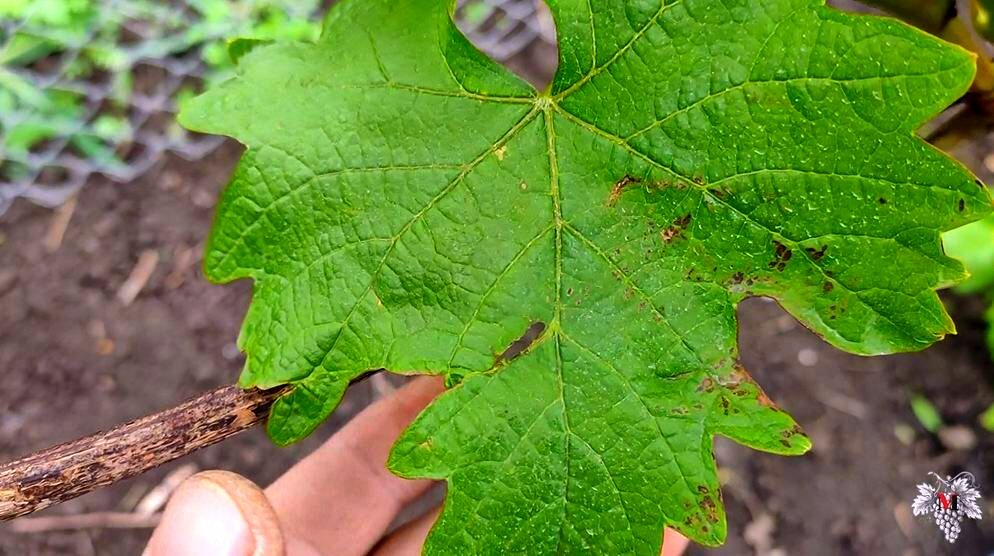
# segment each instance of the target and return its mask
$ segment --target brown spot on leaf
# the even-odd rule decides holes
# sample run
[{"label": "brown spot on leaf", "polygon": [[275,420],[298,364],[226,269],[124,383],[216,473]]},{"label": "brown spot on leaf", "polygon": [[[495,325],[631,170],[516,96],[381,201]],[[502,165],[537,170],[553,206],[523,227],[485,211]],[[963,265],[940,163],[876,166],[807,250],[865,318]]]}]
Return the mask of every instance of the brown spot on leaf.
[{"label": "brown spot on leaf", "polygon": [[958,211],[962,213],[965,209],[965,200],[961,198],[958,202]]},{"label": "brown spot on leaf", "polygon": [[709,392],[713,390],[714,386],[714,381],[709,377],[705,377],[700,383],[697,389],[698,392]]},{"label": "brown spot on leaf", "polygon": [[697,488],[698,493],[705,495],[709,493],[710,489],[705,485],[698,485]]},{"label": "brown spot on leaf", "polygon": [[674,239],[683,237],[683,233],[692,221],[692,214],[687,214],[677,219],[667,228],[660,232],[662,239],[667,243],[671,243]]},{"label": "brown spot on leaf", "polygon": [[878,199],[879,204],[887,204],[888,202],[886,198],[881,197],[881,198]]},{"label": "brown spot on leaf", "polygon": [[832,282],[826,281],[823,285],[823,290],[826,294],[827,293],[831,292],[834,288],[834,284]]},{"label": "brown spot on leaf", "polygon": [[747,395],[753,395],[759,405],[769,408],[775,411],[782,411],[768,396],[741,365],[736,364],[733,371],[726,377],[722,378],[722,385],[736,396],[743,397]]},{"label": "brown spot on leaf", "polygon": [[616,182],[613,187],[607,202],[608,206],[613,206],[617,203],[625,188],[633,184],[637,184],[642,182],[642,179],[630,176],[631,175],[626,175]]},{"label": "brown spot on leaf", "polygon": [[[715,523],[718,521],[717,508],[715,501],[710,496],[706,496],[700,500],[699,505],[702,511],[706,514],[708,521]],[[706,530],[706,526],[702,526],[702,530]]]}]

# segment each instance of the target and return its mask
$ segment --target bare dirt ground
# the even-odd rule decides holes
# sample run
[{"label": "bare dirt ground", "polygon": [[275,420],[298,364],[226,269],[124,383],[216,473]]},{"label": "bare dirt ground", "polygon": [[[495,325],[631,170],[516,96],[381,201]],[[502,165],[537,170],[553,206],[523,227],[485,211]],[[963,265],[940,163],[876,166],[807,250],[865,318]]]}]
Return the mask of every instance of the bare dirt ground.
[{"label": "bare dirt ground", "polygon": [[[207,389],[235,381],[242,361],[233,344],[250,295],[250,284],[208,285],[200,272],[200,257],[216,197],[240,152],[231,144],[200,164],[170,158],[138,182],[126,186],[97,181],[84,189],[57,249],[50,237],[58,214],[21,202],[0,219],[0,460],[7,460],[60,441],[72,439],[178,403]],[[692,548],[695,555],[982,555],[994,548],[994,507],[983,522],[967,524],[955,551],[943,542],[932,524],[910,516],[910,502],[928,472],[972,471],[994,501],[994,435],[979,429],[976,418],[994,399],[994,369],[983,342],[982,302],[945,296],[961,333],[922,353],[869,359],[841,354],[802,327],[770,301],[750,300],[740,309],[742,359],[771,397],[796,417],[814,440],[814,452],[796,459],[765,455],[720,440],[716,445],[729,521],[729,543],[718,549]],[[375,397],[375,382],[358,384],[330,422],[301,446],[278,450],[259,429],[156,471],[47,511],[41,515],[62,515],[109,510],[131,510],[138,499],[180,464],[235,470],[265,485]],[[0,555],[129,555],[140,553],[149,531],[100,529],[22,534],[0,524]],[[917,423],[907,403],[912,393],[923,393],[937,405],[947,425],[961,425],[972,431],[977,444],[973,449],[949,448]],[[148,280],[133,302],[125,306],[118,294],[144,253],[146,261],[157,258]],[[548,71],[543,63],[523,71]],[[902,428],[914,431],[911,437],[894,432]]]}]

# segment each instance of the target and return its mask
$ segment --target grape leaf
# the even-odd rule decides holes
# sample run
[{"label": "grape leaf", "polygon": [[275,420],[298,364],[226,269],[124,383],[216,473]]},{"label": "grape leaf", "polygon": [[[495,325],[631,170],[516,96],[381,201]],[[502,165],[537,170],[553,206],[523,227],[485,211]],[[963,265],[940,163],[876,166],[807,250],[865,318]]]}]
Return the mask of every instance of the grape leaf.
[{"label": "grape leaf", "polygon": [[330,10],[319,42],[258,46],[240,60],[238,77],[195,100],[181,115],[191,129],[233,136],[249,147],[219,205],[206,257],[207,274],[216,282],[254,278],[254,297],[239,341],[248,356],[242,386],[295,385],[273,408],[268,427],[274,441],[288,444],[310,433],[336,406],[349,382],[373,369],[446,375],[451,389],[421,414],[396,444],[388,466],[400,476],[446,479],[450,487],[444,512],[426,543],[426,553],[659,553],[664,523],[703,544],[720,544],[727,530],[711,449],[714,434],[772,453],[801,454],[811,446],[795,422],[768,398],[737,361],[735,306],[748,295],[767,295],[832,344],[853,353],[875,354],[922,349],[954,329],[934,290],[965,277],[961,265],[943,254],[939,233],[988,215],[991,200],[967,170],[912,135],[915,128],[966,91],[975,63],[966,52],[892,20],[843,14],[812,0],[549,0],[560,39],[560,64],[550,89],[540,93],[474,49],[451,23],[452,1],[345,0]]}]

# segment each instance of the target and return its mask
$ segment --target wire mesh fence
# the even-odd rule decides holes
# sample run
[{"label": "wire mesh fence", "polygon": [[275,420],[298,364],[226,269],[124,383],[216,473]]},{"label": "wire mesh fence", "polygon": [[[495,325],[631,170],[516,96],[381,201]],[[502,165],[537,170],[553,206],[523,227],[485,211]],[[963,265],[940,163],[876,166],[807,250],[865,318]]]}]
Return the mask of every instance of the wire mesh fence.
[{"label": "wire mesh fence", "polygon": [[[262,39],[303,39],[317,37],[321,0],[185,0],[165,3],[148,0],[12,0],[0,4],[0,215],[19,197],[50,208],[61,205],[97,174],[123,184],[137,179],[170,153],[195,162],[216,149],[224,140],[187,132],[174,120],[179,106],[207,84],[224,79],[233,70],[224,45],[227,38],[247,36]],[[552,19],[540,0],[461,0],[457,12],[457,23],[470,40],[492,57],[503,62],[519,55],[536,42],[555,43]]]}]

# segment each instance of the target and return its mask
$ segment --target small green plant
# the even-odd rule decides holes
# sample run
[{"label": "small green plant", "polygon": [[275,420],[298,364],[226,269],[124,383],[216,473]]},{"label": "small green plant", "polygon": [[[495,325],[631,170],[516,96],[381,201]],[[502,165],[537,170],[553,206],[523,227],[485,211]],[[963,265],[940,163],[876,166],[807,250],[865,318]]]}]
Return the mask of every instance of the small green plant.
[{"label": "small green plant", "polygon": [[916,394],[911,397],[910,401],[910,405],[914,415],[921,425],[930,433],[937,433],[944,423],[938,410],[935,406],[929,399],[922,395]]},{"label": "small green plant", "polygon": [[773,454],[803,454],[811,444],[794,420],[768,398],[738,361],[736,307],[746,296],[771,296],[800,321],[842,350],[869,355],[924,349],[954,329],[935,291],[965,278],[962,264],[944,255],[939,234],[990,215],[990,194],[966,169],[914,136],[914,130],[968,90],[976,68],[971,54],[894,20],[843,14],[809,0],[548,1],[559,33],[560,67],[549,90],[537,91],[474,49],[451,23],[452,1],[344,0],[330,11],[320,40],[258,46],[240,58],[236,77],[188,103],[180,121],[193,130],[234,136],[248,148],[221,202],[206,256],[206,272],[218,283],[252,277],[256,290],[238,343],[248,356],[241,383],[245,387],[293,386],[271,411],[268,433],[283,445],[305,437],[334,410],[350,382],[373,370],[443,375],[451,388],[419,417],[396,444],[388,466],[398,475],[449,481],[448,499],[424,549],[429,554],[513,553],[658,554],[664,524],[707,546],[724,541],[726,525],[711,449],[715,434]]}]

